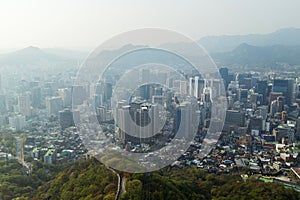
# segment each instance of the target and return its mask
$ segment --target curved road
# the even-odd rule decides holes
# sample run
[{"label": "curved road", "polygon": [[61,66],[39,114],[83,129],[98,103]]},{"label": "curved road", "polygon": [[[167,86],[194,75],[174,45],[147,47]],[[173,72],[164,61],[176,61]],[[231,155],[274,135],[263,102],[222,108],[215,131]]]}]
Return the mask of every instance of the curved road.
[{"label": "curved road", "polygon": [[126,192],[126,179],[127,178],[123,177],[113,169],[107,166],[105,167],[112,172],[116,175],[117,175],[118,179],[118,185],[116,194],[115,199],[116,200],[118,200],[121,195]]},{"label": "curved road", "polygon": [[119,193],[119,195],[121,195],[126,192],[126,178],[125,177],[121,177],[120,175],[121,180],[120,181],[121,187]]}]

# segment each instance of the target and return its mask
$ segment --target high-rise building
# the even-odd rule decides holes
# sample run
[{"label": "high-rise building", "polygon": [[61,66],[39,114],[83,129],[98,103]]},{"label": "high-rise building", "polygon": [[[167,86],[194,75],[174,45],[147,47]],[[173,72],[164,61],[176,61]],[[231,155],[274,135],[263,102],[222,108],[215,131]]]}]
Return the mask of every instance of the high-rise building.
[{"label": "high-rise building", "polygon": [[103,84],[101,83],[96,83],[95,86],[94,84],[90,90],[91,92],[90,96],[93,100],[94,98],[95,107],[98,107],[104,105],[104,93]]},{"label": "high-rise building", "polygon": [[224,67],[222,68],[221,69],[220,67],[219,72],[221,76],[224,81],[224,85],[226,89],[227,88],[229,83],[228,70],[228,68]]},{"label": "high-rise building", "polygon": [[86,98],[87,97],[85,87],[80,85],[75,85],[71,87],[73,88],[71,90],[72,98],[72,103],[75,105],[81,105]]},{"label": "high-rise building", "polygon": [[58,91],[59,96],[62,98],[64,108],[65,107],[71,107],[72,100],[71,89],[67,88],[59,88]]},{"label": "high-rise building", "polygon": [[42,105],[42,95],[41,88],[36,86],[37,87],[33,87],[31,90],[31,106],[34,108],[40,108]]},{"label": "high-rise building", "polygon": [[61,111],[59,111],[59,119],[60,125],[62,129],[65,129],[72,126],[75,126],[75,121],[74,123],[73,115],[74,113],[69,109],[65,109]]},{"label": "high-rise building", "polygon": [[104,83],[104,94],[103,96],[104,100],[106,103],[110,103],[110,100],[112,96],[112,84],[108,82],[104,82],[103,85]]},{"label": "high-rise building", "polygon": [[271,102],[275,100],[277,100],[278,97],[283,96],[283,93],[281,92],[270,92],[269,97],[269,102]]},{"label": "high-rise building", "polygon": [[263,96],[262,94],[254,93],[250,95],[249,102],[253,104],[254,106],[258,106],[262,105],[263,100]]},{"label": "high-rise building", "polygon": [[1,94],[0,95],[0,114],[2,114],[6,113],[7,109],[6,104],[6,96]]},{"label": "high-rise building", "polygon": [[138,89],[139,91],[139,95],[142,99],[146,100],[150,100],[151,96],[151,85],[143,85]]},{"label": "high-rise building", "polygon": [[273,129],[273,135],[275,136],[275,140],[279,142],[280,142],[284,139],[286,139],[290,142],[294,142],[295,132],[295,130],[286,124],[281,124],[279,125]]},{"label": "high-rise building", "polygon": [[187,82],[185,81],[180,81],[179,90],[180,90],[180,94],[185,95],[187,95]]},{"label": "high-rise building", "polygon": [[271,116],[274,116],[277,111],[277,100],[273,100],[270,105],[270,112]]},{"label": "high-rise building", "polygon": [[281,92],[286,99],[286,104],[289,105],[292,103],[294,91],[294,80],[292,79],[275,79],[273,80],[273,84],[272,91],[275,92]]},{"label": "high-rise building", "polygon": [[46,97],[46,110],[48,115],[58,115],[58,112],[62,110],[63,108],[63,102],[61,97]]},{"label": "high-rise building", "polygon": [[194,90],[194,95],[197,99],[199,96],[198,97],[199,91],[199,77],[197,76],[193,79],[195,79]]},{"label": "high-rise building", "polygon": [[105,106],[100,106],[96,108],[96,112],[98,121],[101,123],[101,122],[105,122],[106,120],[107,110]]},{"label": "high-rise building", "polygon": [[6,110],[9,112],[13,112],[14,108],[13,109],[14,105],[18,102],[16,102],[16,98],[15,98],[11,96],[6,96]]},{"label": "high-rise building", "polygon": [[248,90],[246,89],[239,89],[238,92],[238,100],[241,102],[246,103],[248,99]]},{"label": "high-rise building", "polygon": [[247,82],[247,78],[251,78],[252,76],[251,74],[241,73],[240,73],[236,75],[236,81],[238,81],[240,88],[246,88]]},{"label": "high-rise building", "polygon": [[26,94],[22,94],[18,96],[18,106],[19,112],[23,115],[27,117],[30,117],[31,115],[31,111],[30,94],[28,93],[24,93]]},{"label": "high-rise building", "polygon": [[277,100],[276,111],[278,112],[282,112],[283,111],[286,100],[287,99],[283,96],[279,96],[278,98],[277,96]]},{"label": "high-rise building", "polygon": [[193,93],[194,89],[194,80],[191,76],[189,79],[189,95],[192,96],[194,95],[194,91]]},{"label": "high-rise building", "polygon": [[[180,138],[190,138],[195,132],[198,127],[200,118],[200,113],[195,112],[197,111],[190,102],[185,101],[178,105],[175,110],[174,125],[176,136],[178,136]],[[196,116],[198,116],[198,121],[196,117]]]},{"label": "high-rise building", "polygon": [[300,117],[298,117],[296,123],[296,131],[297,129],[295,136],[295,137],[299,142],[300,140]]},{"label": "high-rise building", "polygon": [[204,80],[199,77],[200,76],[195,76],[193,79],[192,76],[189,80],[189,95],[197,98],[200,98],[202,93],[203,93],[204,85]]},{"label": "high-rise building", "polygon": [[268,115],[268,106],[262,105],[264,106],[260,106],[256,109],[258,109],[258,115],[263,117],[264,120],[266,120]]},{"label": "high-rise building", "polygon": [[222,92],[224,88],[223,81],[220,79],[209,79],[211,80],[207,80],[205,84],[206,84],[206,87],[210,89],[211,97],[211,99],[217,99],[221,96],[225,94],[222,94]]},{"label": "high-rise building", "polygon": [[264,120],[262,116],[253,116],[250,118],[250,122],[249,127],[251,132],[256,131],[259,133],[262,133],[260,132],[265,130],[264,124]]},{"label": "high-rise building", "polygon": [[296,92],[295,90],[296,96],[295,97],[296,99],[300,99],[300,85],[299,82],[296,86]]},{"label": "high-rise building", "polygon": [[263,102],[261,102],[262,105],[266,105],[268,102],[268,98],[267,100],[268,95],[267,93],[268,85],[267,81],[261,80],[262,81],[257,81],[255,88],[255,92],[262,95],[263,97]]},{"label": "high-rise building", "polygon": [[239,127],[244,127],[245,125],[245,113],[243,111],[233,110],[227,110],[226,113],[225,123],[224,126],[224,130],[227,131],[230,129],[228,128],[233,128],[235,129]]},{"label": "high-rise building", "polygon": [[[158,109],[157,105],[146,104],[141,102],[134,102],[127,106],[123,106],[118,109],[118,124],[117,124],[120,129],[120,133],[119,138],[125,143],[129,142],[134,143],[148,143],[152,141],[152,135],[156,134],[154,133],[158,125],[159,118]],[[129,112],[129,117],[128,115]]]}]

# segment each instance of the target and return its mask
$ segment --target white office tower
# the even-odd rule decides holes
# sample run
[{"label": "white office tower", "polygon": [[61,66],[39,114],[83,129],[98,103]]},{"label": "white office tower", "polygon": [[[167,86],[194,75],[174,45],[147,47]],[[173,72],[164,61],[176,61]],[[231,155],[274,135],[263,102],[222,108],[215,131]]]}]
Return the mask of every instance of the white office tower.
[{"label": "white office tower", "polygon": [[61,97],[46,97],[46,110],[48,115],[58,115],[58,112],[63,109],[63,102]]},{"label": "white office tower", "polygon": [[130,105],[123,106],[118,109],[118,118],[119,136],[120,140],[124,142],[143,143],[147,143],[151,141],[151,137],[160,130],[161,126],[161,121],[159,117],[159,109],[158,105],[145,104],[139,103],[133,103]]},{"label": "white office tower", "polygon": [[189,79],[189,95],[192,96],[193,96],[193,95],[194,87],[193,89],[194,81],[194,80],[191,76]]},{"label": "white office tower", "polygon": [[[175,122],[175,126],[177,130],[177,134],[176,137],[181,138],[185,138],[188,142],[194,135],[194,134],[198,127],[199,121],[199,113],[196,113],[195,105],[191,104],[191,102],[183,101],[177,109],[176,117]],[[195,117],[198,116],[198,118]]]},{"label": "white office tower", "polygon": [[189,78],[189,92],[188,94],[193,97],[200,98],[204,88],[204,80],[199,77],[200,76],[195,76],[194,78],[192,77]]},{"label": "white office tower", "polygon": [[223,90],[224,92],[224,88],[223,81],[219,79],[211,79],[207,80],[205,84],[208,89],[210,89],[210,97],[212,101],[217,100],[220,96],[224,95],[222,93]]},{"label": "white office tower", "polygon": [[71,107],[72,100],[71,89],[67,88],[59,88],[58,91],[58,93],[61,98],[63,102],[63,106],[66,107]]},{"label": "white office tower", "polygon": [[197,75],[195,78],[194,94],[194,95],[197,99],[199,96],[198,97],[199,84],[199,78]]},{"label": "white office tower", "polygon": [[22,94],[18,96],[18,109],[21,114],[25,116],[30,117],[31,115],[31,109],[30,94],[28,93],[24,93],[26,94]]}]

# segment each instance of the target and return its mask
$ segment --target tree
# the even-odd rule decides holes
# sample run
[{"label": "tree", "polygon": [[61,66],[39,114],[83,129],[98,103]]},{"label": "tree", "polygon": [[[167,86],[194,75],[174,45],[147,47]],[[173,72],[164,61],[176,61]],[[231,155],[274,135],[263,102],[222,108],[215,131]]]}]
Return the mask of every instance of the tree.
[{"label": "tree", "polygon": [[139,180],[135,180],[137,179],[128,181],[126,185],[127,187],[129,198],[132,200],[139,200],[141,199],[142,189],[142,182]]}]

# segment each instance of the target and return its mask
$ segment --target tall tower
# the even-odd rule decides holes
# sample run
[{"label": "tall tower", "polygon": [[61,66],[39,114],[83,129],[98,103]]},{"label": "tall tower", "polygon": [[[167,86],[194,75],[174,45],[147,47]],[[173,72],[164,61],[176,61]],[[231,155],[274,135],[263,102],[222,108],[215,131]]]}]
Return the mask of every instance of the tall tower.
[{"label": "tall tower", "polygon": [[227,88],[229,83],[228,70],[228,68],[224,67],[222,68],[220,68],[219,71],[221,76],[224,81],[225,88]]},{"label": "tall tower", "polygon": [[59,88],[58,91],[58,93],[61,98],[63,102],[63,106],[66,107],[71,107],[72,102],[71,89],[67,88]]},{"label": "tall tower", "polygon": [[2,94],[0,94],[0,114],[2,114],[6,113],[7,109],[6,108],[6,96]]},{"label": "tall tower", "polygon": [[61,97],[47,97],[46,100],[46,108],[48,115],[57,115],[59,114],[57,113],[63,109],[63,102]]},{"label": "tall tower", "polygon": [[[152,141],[152,136],[155,131],[160,127],[159,112],[159,108],[155,103],[154,105],[140,102],[134,102],[129,105],[123,106],[118,109],[118,126],[120,129],[119,136],[122,141],[126,143],[128,142],[137,143],[148,143]],[[129,113],[130,117],[125,113]],[[130,134],[130,132],[133,133],[134,134]]]},{"label": "tall tower", "polygon": [[36,108],[40,108],[42,104],[42,95],[41,88],[36,86],[34,86],[31,90],[31,103],[32,107]]},{"label": "tall tower", "polygon": [[189,95],[192,96],[195,94],[193,93],[194,91],[194,80],[191,76],[189,79]]},{"label": "tall tower", "polygon": [[282,92],[283,95],[286,99],[286,104],[289,105],[292,103],[293,98],[294,84],[294,80],[292,79],[274,79],[273,84],[273,92]]},{"label": "tall tower", "polygon": [[259,94],[262,94],[263,96],[263,100],[262,104],[265,105],[268,103],[267,96],[268,95],[267,92],[268,84],[266,80],[259,80],[261,81],[257,81],[255,88],[255,92]]},{"label": "tall tower", "polygon": [[198,97],[199,84],[199,77],[197,76],[195,76],[194,92],[194,95],[197,99],[199,96]]},{"label": "tall tower", "polygon": [[31,115],[31,111],[30,94],[28,93],[24,93],[26,94],[19,95],[18,98],[18,108],[20,113],[25,116],[30,117]]},{"label": "tall tower", "polygon": [[61,111],[59,111],[59,120],[61,127],[63,130],[69,127],[74,126],[75,126],[75,125],[73,117],[73,112],[69,109],[65,109]]}]

